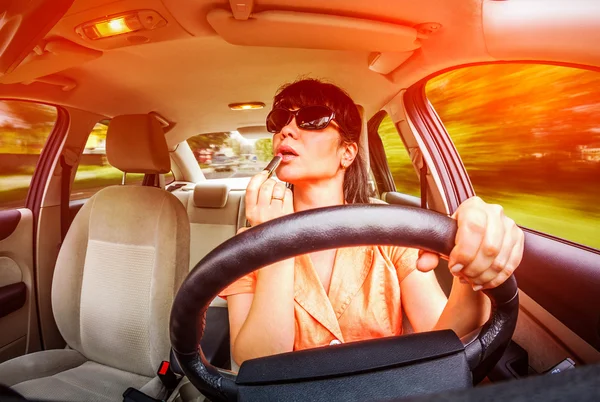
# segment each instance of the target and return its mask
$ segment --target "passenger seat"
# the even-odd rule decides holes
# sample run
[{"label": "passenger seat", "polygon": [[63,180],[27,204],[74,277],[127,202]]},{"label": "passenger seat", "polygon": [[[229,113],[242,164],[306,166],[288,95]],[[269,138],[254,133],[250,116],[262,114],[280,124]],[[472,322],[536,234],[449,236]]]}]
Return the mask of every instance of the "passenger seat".
[{"label": "passenger seat", "polygon": [[[131,386],[154,398],[165,398],[165,390],[156,374],[162,360],[168,360],[170,351],[169,324],[170,309],[176,293],[186,274],[189,257],[189,223],[184,209],[175,197],[162,189],[144,186],[127,185],[106,187],[90,198],[75,217],[58,255],[52,285],[52,307],[56,323],[67,344],[67,348],[31,353],[0,364],[0,380],[25,397],[35,399],[109,402],[122,399],[123,392]],[[111,165],[127,173],[163,174],[171,170],[167,145],[161,125],[151,115],[124,115],[114,117],[109,124],[107,136],[107,156]]]}]

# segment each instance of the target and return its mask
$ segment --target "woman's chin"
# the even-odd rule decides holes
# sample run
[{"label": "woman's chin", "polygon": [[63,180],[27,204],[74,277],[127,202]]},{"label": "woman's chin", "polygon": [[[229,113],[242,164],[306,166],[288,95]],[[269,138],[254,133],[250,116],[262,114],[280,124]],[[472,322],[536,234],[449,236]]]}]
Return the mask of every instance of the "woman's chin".
[{"label": "woman's chin", "polygon": [[292,175],[283,175],[277,174],[277,178],[282,181],[284,182],[293,184],[294,180],[295,182],[295,177]]},{"label": "woman's chin", "polygon": [[280,166],[276,171],[277,178],[282,181],[289,183],[293,183],[293,182],[298,180],[300,175],[299,174],[286,166]]}]

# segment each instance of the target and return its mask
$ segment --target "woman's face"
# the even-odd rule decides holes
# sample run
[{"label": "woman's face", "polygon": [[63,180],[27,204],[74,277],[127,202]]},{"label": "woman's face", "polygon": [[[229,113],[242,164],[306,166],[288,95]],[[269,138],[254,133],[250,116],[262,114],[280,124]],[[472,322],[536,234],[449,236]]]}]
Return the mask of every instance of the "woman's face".
[{"label": "woman's face", "polygon": [[334,177],[340,171],[343,154],[343,147],[340,147],[340,135],[334,123],[330,123],[324,130],[304,130],[297,127],[295,118],[279,132],[273,135],[273,155],[281,154],[283,159],[276,172],[278,178],[283,181],[294,184],[305,182],[326,180]]}]

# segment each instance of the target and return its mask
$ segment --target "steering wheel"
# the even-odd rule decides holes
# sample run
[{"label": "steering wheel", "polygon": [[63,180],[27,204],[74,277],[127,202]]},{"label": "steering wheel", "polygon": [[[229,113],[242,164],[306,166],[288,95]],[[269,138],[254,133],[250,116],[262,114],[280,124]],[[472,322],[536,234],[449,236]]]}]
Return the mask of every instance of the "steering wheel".
[{"label": "steering wheel", "polygon": [[457,228],[455,220],[439,213],[412,207],[373,204],[327,207],[292,214],[254,227],[226,241],[203,258],[188,275],[175,297],[170,318],[170,336],[174,354],[182,370],[196,388],[213,401],[248,400],[258,398],[262,400],[357,400],[365,397],[379,399],[468,387],[484,378],[499,360],[514,332],[518,314],[518,289],[513,275],[499,287],[483,292],[491,299],[492,309],[489,320],[468,340],[461,340],[451,331],[438,331],[364,341],[289,353],[245,361],[237,375],[214,367],[207,362],[199,344],[205,325],[205,314],[211,302],[221,290],[239,278],[269,264],[306,253],[332,248],[376,244],[418,248],[448,256],[453,247]]}]

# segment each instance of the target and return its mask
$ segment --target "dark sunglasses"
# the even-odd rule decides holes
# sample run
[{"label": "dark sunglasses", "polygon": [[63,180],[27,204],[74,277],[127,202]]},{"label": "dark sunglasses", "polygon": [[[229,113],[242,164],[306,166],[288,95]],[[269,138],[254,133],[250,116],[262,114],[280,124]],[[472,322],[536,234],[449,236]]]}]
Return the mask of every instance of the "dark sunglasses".
[{"label": "dark sunglasses", "polygon": [[329,108],[325,106],[318,106],[309,106],[303,107],[295,111],[291,111],[283,108],[274,108],[268,115],[266,121],[267,130],[272,133],[278,133],[295,118],[298,127],[307,130],[321,130],[327,127],[331,121],[335,118],[335,113]]}]

